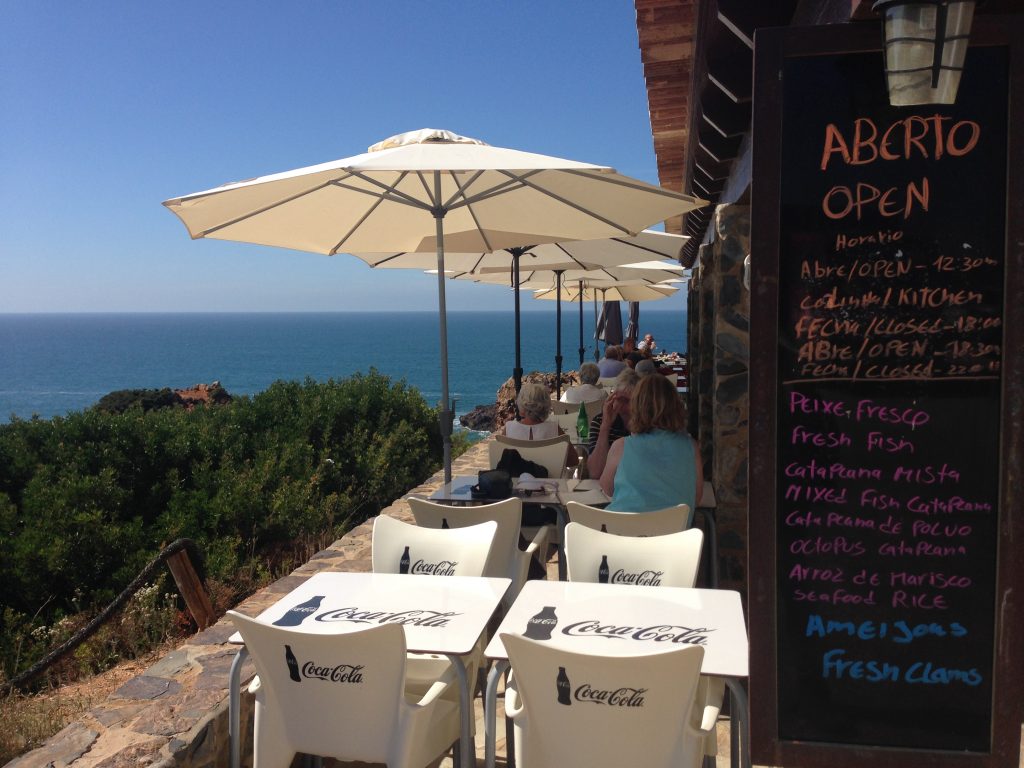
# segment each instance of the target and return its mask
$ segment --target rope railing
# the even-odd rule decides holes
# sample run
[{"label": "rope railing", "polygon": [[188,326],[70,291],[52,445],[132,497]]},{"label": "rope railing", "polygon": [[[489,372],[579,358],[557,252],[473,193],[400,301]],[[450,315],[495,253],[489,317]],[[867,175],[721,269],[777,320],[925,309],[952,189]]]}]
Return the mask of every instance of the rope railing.
[{"label": "rope railing", "polygon": [[189,608],[201,629],[205,627],[211,612],[204,592],[200,598],[200,602],[206,601],[206,611],[194,608],[195,595],[190,595],[178,573],[183,570],[192,577],[186,581],[200,582],[190,564],[191,562],[202,563],[202,556],[195,542],[190,539],[181,538],[176,540],[163,549],[126,587],[108,606],[67,640],[29,668],[0,684],[0,695],[5,695],[36,677],[59,660],[73,651],[96,632],[101,626],[122,609],[131,597],[149,582],[163,563],[183,553],[189,562],[183,566],[168,563]]}]

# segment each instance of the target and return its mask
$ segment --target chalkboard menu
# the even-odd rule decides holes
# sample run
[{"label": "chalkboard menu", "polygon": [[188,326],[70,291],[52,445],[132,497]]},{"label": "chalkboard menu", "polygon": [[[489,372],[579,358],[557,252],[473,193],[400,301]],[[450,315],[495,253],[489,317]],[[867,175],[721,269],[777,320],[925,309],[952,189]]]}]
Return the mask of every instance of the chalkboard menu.
[{"label": "chalkboard menu", "polygon": [[778,734],[781,739],[887,747],[986,752],[991,746],[997,529],[999,519],[1001,376],[1003,358],[1007,123],[1006,99],[1008,62],[1005,48],[971,48],[957,105],[890,108],[878,52],[788,58],[783,64],[779,236],[778,335],[775,475],[777,700]]}]

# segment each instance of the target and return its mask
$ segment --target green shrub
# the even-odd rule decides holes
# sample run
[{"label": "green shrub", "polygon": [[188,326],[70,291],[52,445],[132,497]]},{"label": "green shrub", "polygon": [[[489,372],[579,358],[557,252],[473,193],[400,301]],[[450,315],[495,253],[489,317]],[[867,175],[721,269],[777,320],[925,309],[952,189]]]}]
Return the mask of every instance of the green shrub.
[{"label": "green shrub", "polygon": [[417,391],[374,372],[338,381],[277,382],[256,396],[235,398],[230,404],[193,410],[129,408],[116,413],[96,408],[49,420],[16,420],[0,427],[0,649],[3,673],[10,676],[31,662],[23,641],[17,663],[14,635],[31,636],[32,628],[57,626],[63,617],[93,611],[110,601],[166,544],[179,537],[193,538],[205,554],[207,575],[226,584],[259,578],[308,555],[371,516],[439,468],[441,451],[437,414]]}]

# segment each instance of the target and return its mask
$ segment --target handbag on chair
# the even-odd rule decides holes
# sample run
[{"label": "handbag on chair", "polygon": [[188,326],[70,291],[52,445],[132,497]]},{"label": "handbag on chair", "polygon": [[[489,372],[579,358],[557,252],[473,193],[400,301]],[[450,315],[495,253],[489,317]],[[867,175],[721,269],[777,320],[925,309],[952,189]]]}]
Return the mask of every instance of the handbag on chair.
[{"label": "handbag on chair", "polygon": [[487,499],[498,500],[509,498],[512,494],[512,475],[504,469],[482,470],[478,474],[478,483],[470,489],[471,497],[477,499]]}]

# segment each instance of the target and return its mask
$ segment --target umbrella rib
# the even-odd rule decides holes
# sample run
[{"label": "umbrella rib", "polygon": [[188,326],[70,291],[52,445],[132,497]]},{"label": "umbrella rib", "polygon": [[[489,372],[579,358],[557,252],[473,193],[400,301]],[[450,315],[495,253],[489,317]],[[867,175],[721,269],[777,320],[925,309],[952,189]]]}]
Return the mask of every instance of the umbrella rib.
[{"label": "umbrella rib", "polygon": [[[701,207],[696,204],[699,199],[692,196],[659,187],[653,185],[632,183],[626,177],[610,177],[606,175],[597,175],[580,169],[563,169],[566,173],[621,186],[638,191],[664,196],[693,203],[697,207]],[[707,201],[700,200],[705,205]]]},{"label": "umbrella rib", "polygon": [[574,262],[584,269],[589,269],[584,262],[581,261],[568,250],[565,246],[560,243],[554,243],[555,247],[560,250],[564,253]]},{"label": "umbrella rib", "polygon": [[222,229],[263,213],[325,188],[333,182],[328,181],[311,189],[300,192],[286,198],[276,201],[265,206],[248,212],[235,218],[217,225],[201,232],[193,236],[193,239],[205,237]]},{"label": "umbrella rib", "polygon": [[662,253],[655,249],[640,245],[627,239],[614,237],[610,239],[620,243],[621,244],[638,250],[656,255],[662,258],[673,258]]},{"label": "umbrella rib", "polygon": [[[382,193],[376,193],[371,190],[367,190],[352,186],[343,184],[338,180],[331,182],[336,186],[351,191],[360,192],[382,200],[386,199],[398,203],[402,203],[418,208],[428,210],[432,207],[408,194],[395,189],[395,185],[387,185],[362,173],[353,171],[351,175],[382,190]],[[410,172],[402,171],[396,183],[401,183]]]},{"label": "umbrella rib", "polygon": [[[455,174],[450,172],[451,178],[457,189],[456,193],[445,203],[445,210],[450,210],[453,208],[462,206],[453,206],[452,203],[461,193],[465,201],[465,189],[469,187],[483,172],[478,170],[464,185],[460,184],[458,178]],[[465,206],[469,212],[477,231],[486,247],[488,252],[492,252],[495,250],[479,220],[471,204],[467,202]]]},{"label": "umbrella rib", "polygon": [[432,209],[438,205],[439,201],[434,199],[434,195],[423,173],[421,172],[416,172],[416,175],[424,189],[426,195],[431,204],[430,207]]},{"label": "umbrella rib", "polygon": [[359,219],[341,239],[329,250],[328,255],[335,255],[343,245],[366,220],[382,203],[384,199],[383,197],[377,197],[373,205],[369,207]]},{"label": "umbrella rib", "polygon": [[538,170],[533,170],[521,177],[512,176],[508,171],[496,171],[507,175],[509,179],[493,186],[486,190],[476,193],[470,197],[464,197],[463,201],[459,203],[453,203],[449,209],[453,209],[481,202],[495,196],[506,193],[509,189],[518,185],[523,187],[521,180],[541,172]]},{"label": "umbrella rib", "polygon": [[389,255],[385,258],[370,265],[376,267],[378,266],[399,258],[407,254],[407,252],[397,252]]},{"label": "umbrella rib", "polygon": [[461,197],[464,200],[466,200],[466,190],[483,174],[483,170],[478,170],[468,179],[465,184],[460,184],[458,179],[452,171],[448,171],[456,186],[456,190],[452,195],[442,206],[447,210],[458,206],[454,206],[455,201]]},{"label": "umbrella rib", "polygon": [[628,228],[581,206],[534,183],[528,181],[526,177],[521,177],[504,170],[498,171],[504,174],[526,186],[583,214],[622,231],[622,232],[632,234]]}]

